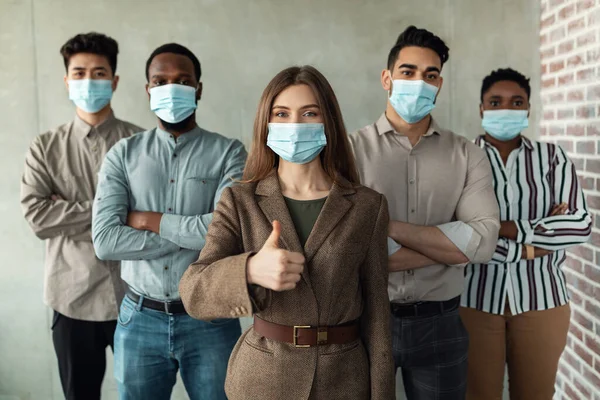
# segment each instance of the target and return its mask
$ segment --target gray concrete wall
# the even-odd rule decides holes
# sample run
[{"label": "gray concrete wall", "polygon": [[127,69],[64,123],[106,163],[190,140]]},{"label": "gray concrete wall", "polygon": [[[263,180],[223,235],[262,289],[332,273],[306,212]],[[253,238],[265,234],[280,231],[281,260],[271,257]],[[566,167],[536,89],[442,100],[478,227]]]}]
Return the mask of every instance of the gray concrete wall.
[{"label": "gray concrete wall", "polygon": [[[64,69],[58,51],[63,42],[76,33],[96,30],[111,35],[119,41],[121,50],[118,69],[121,81],[113,103],[117,116],[145,127],[152,127],[155,122],[144,91],[144,68],[146,58],[155,47],[173,40],[191,48],[199,57],[203,65],[204,96],[199,106],[198,123],[204,127],[249,142],[256,105],[264,86],[281,69],[293,64],[314,64],[328,77],[340,101],[348,129],[352,131],[375,120],[384,109],[386,98],[378,80],[390,48],[398,34],[410,23],[427,28],[444,37],[451,49],[450,60],[443,72],[445,82],[435,114],[441,124],[471,138],[480,133],[478,110],[480,81],[491,69],[511,65],[533,78],[533,126],[537,126],[539,76],[538,37],[538,2],[527,0],[426,0],[418,1],[380,0],[376,1],[356,0],[177,0],[101,0],[93,1],[55,0],[0,0],[0,105],[2,127],[0,131],[0,239],[0,253],[3,259],[0,276],[0,400],[41,400],[62,398],[49,328],[51,312],[42,304],[43,244],[34,237],[22,218],[19,203],[19,182],[26,148],[36,135],[73,117],[73,107],[67,97],[62,80]],[[105,384],[105,399],[117,398],[110,367]],[[185,399],[179,385],[173,398]]]}]

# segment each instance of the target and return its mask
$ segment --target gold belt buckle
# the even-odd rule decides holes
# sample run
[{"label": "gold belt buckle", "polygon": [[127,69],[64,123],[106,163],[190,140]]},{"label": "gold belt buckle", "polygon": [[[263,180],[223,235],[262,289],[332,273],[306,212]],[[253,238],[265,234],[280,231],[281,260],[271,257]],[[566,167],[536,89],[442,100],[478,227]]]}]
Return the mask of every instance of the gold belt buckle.
[{"label": "gold belt buckle", "polygon": [[297,348],[308,348],[312,346],[308,345],[299,345],[297,344],[298,336],[298,330],[301,329],[308,329],[312,327],[310,326],[294,326],[293,329],[293,345]]}]

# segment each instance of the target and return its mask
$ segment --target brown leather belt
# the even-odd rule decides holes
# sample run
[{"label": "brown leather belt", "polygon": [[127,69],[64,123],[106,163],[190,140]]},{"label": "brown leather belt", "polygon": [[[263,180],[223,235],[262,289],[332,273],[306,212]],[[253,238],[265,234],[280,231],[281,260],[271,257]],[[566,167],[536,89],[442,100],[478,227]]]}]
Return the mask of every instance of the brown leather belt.
[{"label": "brown leather belt", "polygon": [[357,320],[346,323],[341,325],[325,327],[303,326],[290,326],[273,323],[254,316],[254,329],[256,333],[269,339],[293,344],[296,347],[300,347],[304,348],[318,345],[337,344],[345,344],[357,340],[360,336],[359,324]]}]

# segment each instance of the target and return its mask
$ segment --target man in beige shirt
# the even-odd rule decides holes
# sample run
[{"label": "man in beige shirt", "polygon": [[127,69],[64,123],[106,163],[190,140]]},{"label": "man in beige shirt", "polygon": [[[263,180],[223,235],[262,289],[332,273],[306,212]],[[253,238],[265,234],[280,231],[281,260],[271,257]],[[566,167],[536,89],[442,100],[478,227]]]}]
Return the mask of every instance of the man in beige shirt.
[{"label": "man in beige shirt", "polygon": [[99,399],[106,364],[105,353],[107,345],[112,347],[119,303],[123,296],[123,287],[120,279],[119,262],[102,262],[95,257],[91,236],[92,205],[97,182],[97,174],[106,153],[116,142],[144,129],[114,118],[110,102],[119,80],[115,74],[118,50],[118,42],[102,34],[90,33],[75,36],[60,48],[66,70],[65,83],[76,109],[75,119],[35,138],[26,157],[25,168],[21,184],[21,203],[25,218],[37,236],[46,241],[44,301],[54,312],[52,327],[54,345],[58,360],[60,376],[64,394],[67,399]]},{"label": "man in beige shirt", "polygon": [[401,367],[407,399],[464,399],[466,387],[468,336],[457,312],[464,281],[464,266],[470,262],[487,262],[494,252],[499,230],[498,209],[493,190],[491,168],[484,152],[466,139],[438,126],[430,114],[442,84],[441,70],[448,57],[449,49],[441,39],[430,32],[410,26],[399,36],[388,57],[388,64],[381,77],[382,86],[389,94],[386,112],[375,122],[350,136],[362,183],[384,194],[388,198],[391,221],[388,240],[390,251],[388,292],[391,303],[394,356],[396,367]]}]

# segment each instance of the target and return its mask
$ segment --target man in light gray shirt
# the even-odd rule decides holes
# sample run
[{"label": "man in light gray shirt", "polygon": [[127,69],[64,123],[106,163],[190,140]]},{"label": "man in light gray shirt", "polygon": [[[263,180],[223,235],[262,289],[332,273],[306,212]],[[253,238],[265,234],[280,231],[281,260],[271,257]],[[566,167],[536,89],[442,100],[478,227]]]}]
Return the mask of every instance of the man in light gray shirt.
[{"label": "man in light gray shirt", "polygon": [[120,277],[119,262],[98,260],[95,256],[91,236],[92,204],[97,182],[97,174],[104,156],[117,141],[143,129],[114,117],[110,102],[119,80],[116,72],[118,45],[113,39],[99,33],[77,34],[60,48],[66,70],[65,83],[76,108],[76,114],[73,120],[35,138],[27,155],[21,185],[21,203],[25,218],[37,236],[46,241],[44,302],[54,310],[52,334],[65,399],[99,399],[106,365],[106,347],[112,347],[119,303],[123,296],[123,287]]},{"label": "man in light gray shirt", "polygon": [[387,68],[382,72],[381,83],[389,95],[386,111],[377,121],[350,136],[362,183],[384,194],[388,200],[391,218],[389,247],[392,253],[389,260],[390,273],[388,290],[391,303],[394,355],[396,367],[401,368],[408,399],[464,399],[466,386],[468,337],[457,311],[464,283],[464,266],[470,262],[487,262],[494,252],[499,229],[498,208],[492,185],[492,172],[486,156],[479,148],[464,138],[439,127],[430,114],[442,84],[441,70],[448,57],[448,48],[440,38],[425,30],[411,26],[401,34],[389,54]]}]

